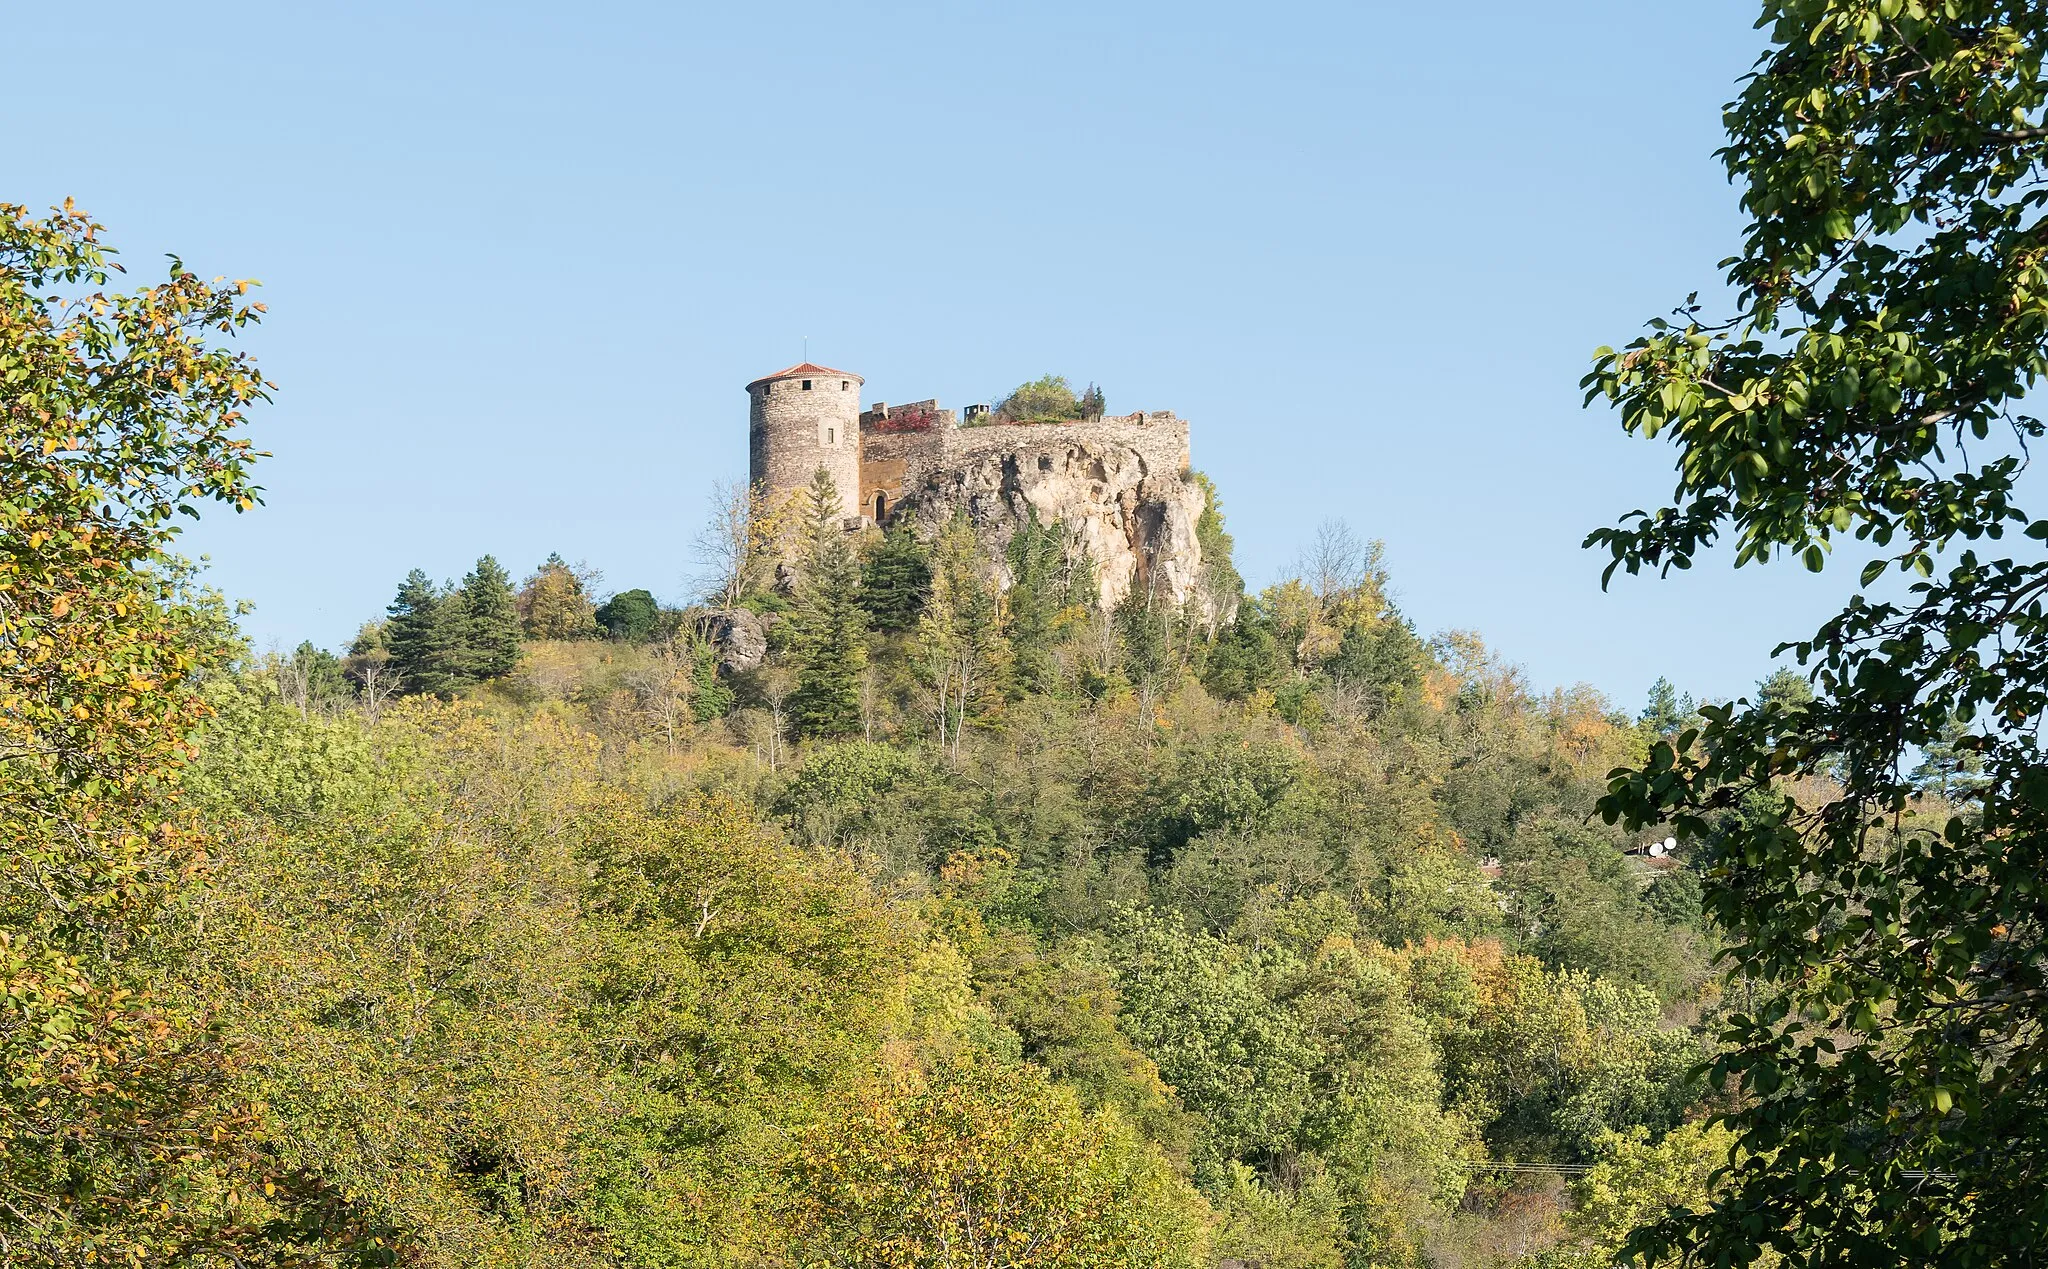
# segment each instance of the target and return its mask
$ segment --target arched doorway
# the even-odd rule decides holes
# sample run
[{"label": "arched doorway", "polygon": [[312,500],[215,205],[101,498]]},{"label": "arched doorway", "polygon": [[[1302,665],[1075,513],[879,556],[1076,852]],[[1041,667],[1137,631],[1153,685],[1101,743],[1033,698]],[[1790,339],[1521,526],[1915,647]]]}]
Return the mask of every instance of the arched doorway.
[{"label": "arched doorway", "polygon": [[886,494],[878,492],[875,497],[874,506],[874,519],[877,524],[883,523],[886,514],[887,504]]}]

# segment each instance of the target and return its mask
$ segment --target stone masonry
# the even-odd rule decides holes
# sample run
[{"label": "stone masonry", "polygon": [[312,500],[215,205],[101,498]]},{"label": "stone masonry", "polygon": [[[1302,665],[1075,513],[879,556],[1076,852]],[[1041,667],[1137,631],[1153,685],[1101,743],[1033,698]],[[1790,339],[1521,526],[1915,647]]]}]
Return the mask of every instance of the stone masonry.
[{"label": "stone masonry", "polygon": [[778,501],[791,493],[808,487],[820,466],[829,472],[841,495],[841,516],[849,518],[859,515],[860,478],[859,393],[864,380],[858,375],[804,362],[747,384],[750,405],[750,481]]},{"label": "stone masonry", "polygon": [[[964,512],[1001,566],[1009,539],[1034,513],[1042,523],[1063,525],[1095,561],[1103,605],[1112,607],[1135,588],[1172,603],[1206,603],[1195,523],[1204,508],[1204,491],[1190,476],[1190,425],[1170,412],[1147,412],[1069,422],[1025,424],[992,423],[985,407],[969,407],[969,426],[933,400],[849,411],[842,382],[861,385],[860,376],[806,364],[748,384],[752,408],[752,479],[777,501],[807,486],[821,463],[848,496],[850,520],[879,523],[909,520],[927,537]],[[848,421],[856,428],[857,447],[837,444]]]}]

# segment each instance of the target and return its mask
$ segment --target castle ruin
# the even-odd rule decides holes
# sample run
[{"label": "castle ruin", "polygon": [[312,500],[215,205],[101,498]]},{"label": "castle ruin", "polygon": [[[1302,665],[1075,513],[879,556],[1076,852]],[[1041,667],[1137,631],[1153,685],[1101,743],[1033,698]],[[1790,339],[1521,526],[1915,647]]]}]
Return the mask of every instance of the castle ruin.
[{"label": "castle ruin", "polygon": [[1135,588],[1171,603],[1206,602],[1195,523],[1205,506],[1205,492],[1192,477],[1189,424],[1169,411],[1032,423],[1000,422],[986,405],[968,406],[964,420],[934,400],[859,408],[863,376],[805,362],[749,382],[750,480],[774,503],[804,491],[822,466],[841,493],[843,515],[853,525],[907,520],[928,536],[963,511],[1000,562],[1010,537],[1035,513],[1041,523],[1062,525],[1095,562],[1103,605],[1114,606]]}]

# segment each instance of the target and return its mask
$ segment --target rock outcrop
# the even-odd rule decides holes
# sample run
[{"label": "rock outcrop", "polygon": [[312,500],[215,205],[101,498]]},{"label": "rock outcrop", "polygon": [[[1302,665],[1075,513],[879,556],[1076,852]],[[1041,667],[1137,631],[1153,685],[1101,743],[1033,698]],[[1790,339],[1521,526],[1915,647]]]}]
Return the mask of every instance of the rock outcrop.
[{"label": "rock outcrop", "polygon": [[913,517],[922,535],[936,533],[963,509],[996,562],[1006,561],[1009,541],[1035,510],[1040,524],[1060,524],[1086,548],[1095,566],[1104,607],[1114,606],[1135,588],[1174,603],[1208,603],[1202,589],[1202,552],[1195,530],[1206,500],[1202,487],[1186,473],[1184,429],[1178,433],[1179,450],[1157,444],[1150,430],[1094,426],[988,427],[957,431],[943,466],[930,467],[905,488],[896,515]]},{"label": "rock outcrop", "polygon": [[729,673],[744,673],[760,666],[767,655],[766,624],[761,616],[747,609],[719,609],[710,614],[705,624],[705,633],[717,651],[720,666]]}]

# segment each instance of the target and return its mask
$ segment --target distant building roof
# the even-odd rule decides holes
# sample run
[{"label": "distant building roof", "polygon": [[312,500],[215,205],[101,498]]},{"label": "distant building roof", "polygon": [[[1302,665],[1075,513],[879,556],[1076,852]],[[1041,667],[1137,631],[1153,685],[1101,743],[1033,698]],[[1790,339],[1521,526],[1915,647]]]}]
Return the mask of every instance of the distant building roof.
[{"label": "distant building roof", "polygon": [[745,385],[749,389],[765,382],[791,378],[814,377],[820,378],[839,377],[864,383],[864,377],[854,373],[804,362],[756,379]]}]

